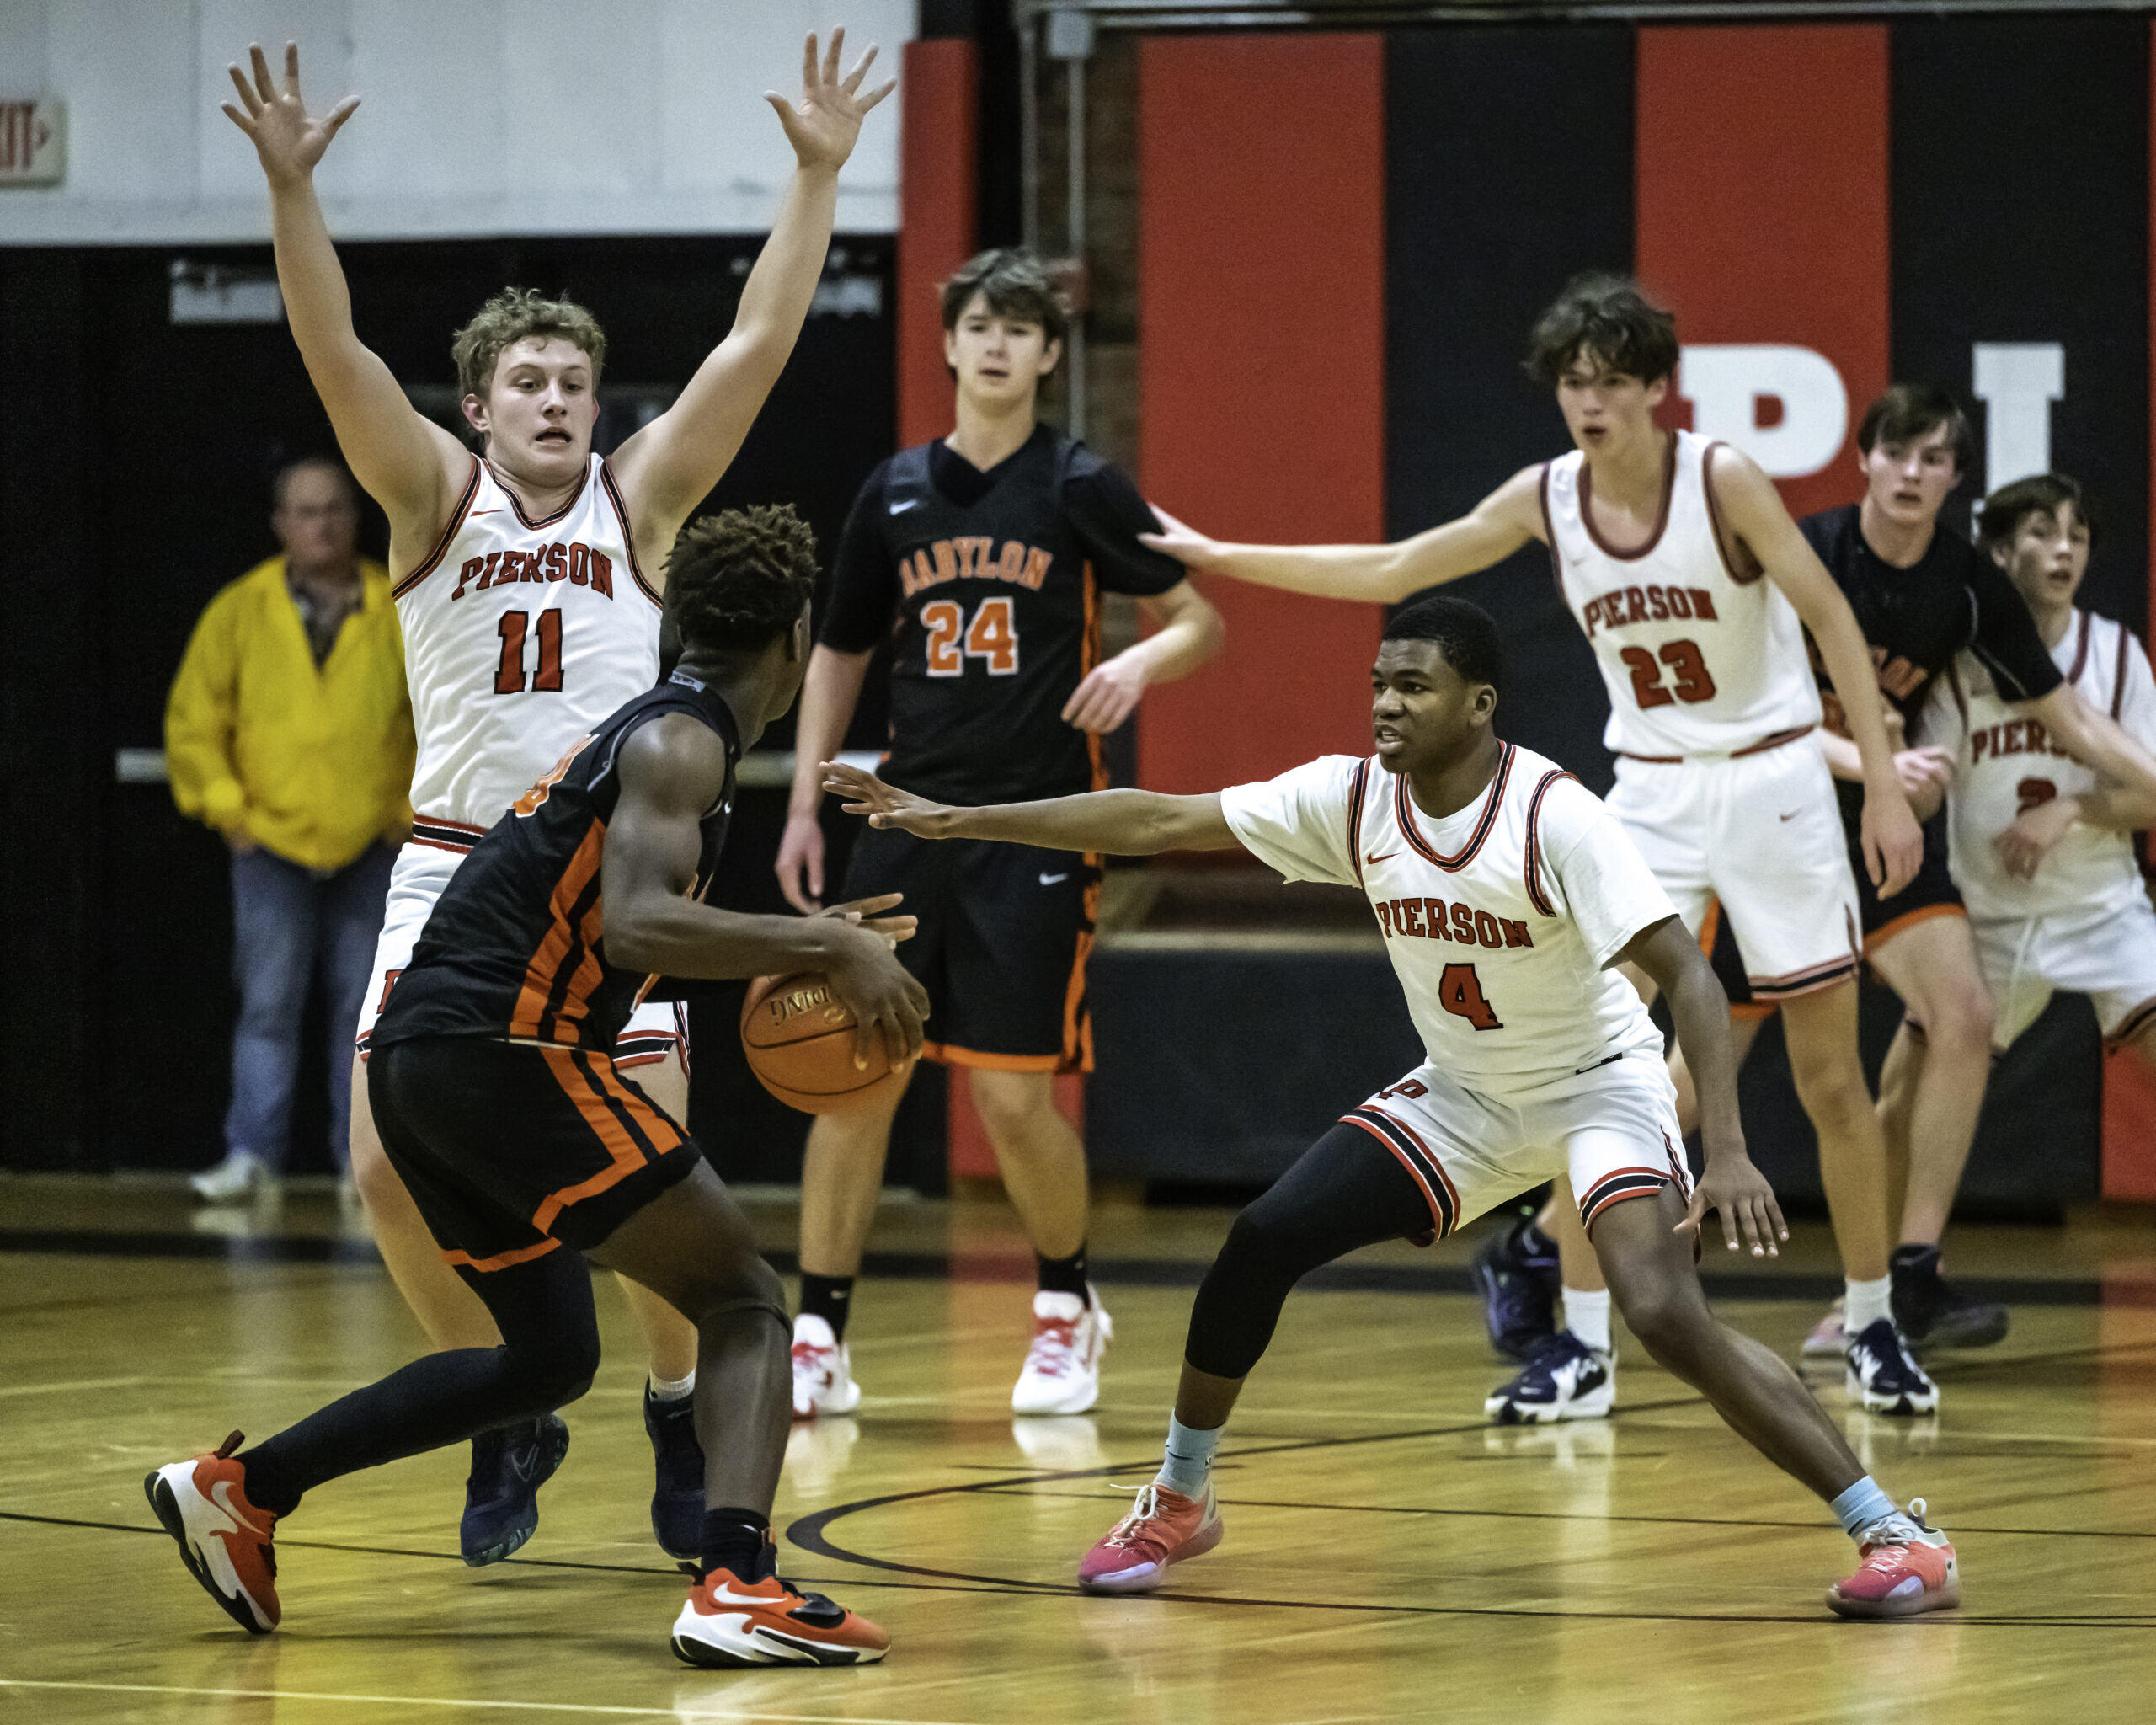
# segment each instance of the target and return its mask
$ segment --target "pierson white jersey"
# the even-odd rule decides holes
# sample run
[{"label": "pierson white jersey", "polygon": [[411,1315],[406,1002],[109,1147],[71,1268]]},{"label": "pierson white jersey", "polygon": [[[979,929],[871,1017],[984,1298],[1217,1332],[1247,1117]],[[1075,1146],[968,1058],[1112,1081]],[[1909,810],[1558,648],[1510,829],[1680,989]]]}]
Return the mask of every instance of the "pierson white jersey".
[{"label": "pierson white jersey", "polygon": [[[1949,866],[1972,916],[1981,921],[2129,909],[2147,901],[2130,835],[2075,825],[2042,860],[2033,879],[2016,879],[2004,868],[1993,842],[2025,810],[2045,801],[2093,789],[2104,781],[2052,740],[2041,720],[2002,698],[1981,660],[1964,650],[1934,682],[1924,712],[1923,740],[1951,750],[1955,773],[1949,795]],[[2078,611],[2052,654],[2064,676],[2089,705],[2110,714],[2143,746],[2156,750],[2156,681],[2141,644],[2118,622]]]},{"label": "pierson white jersey", "polygon": [[1358,885],[1369,897],[1430,1061],[1468,1089],[1502,1097],[1566,1079],[1630,1052],[1660,1058],[1663,1041],[1632,986],[1607,964],[1638,932],[1677,913],[1616,820],[1578,781],[1540,756],[1506,744],[1491,786],[1464,809],[1440,820],[1414,808],[1406,782],[1372,760],[1327,756],[1273,779],[1222,792],[1223,813],[1243,846],[1288,878]]},{"label": "pierson white jersey", "polygon": [[658,681],[661,600],[639,568],[620,498],[603,458],[593,455],[579,490],[554,515],[532,522],[484,462],[478,458],[451,522],[431,556],[396,586],[418,747],[412,793],[415,841],[464,852],[596,724]]},{"label": "pierson white jersey", "polygon": [[1545,464],[1540,489],[1545,528],[1560,591],[1593,649],[1612,706],[1604,743],[1614,752],[1652,760],[1732,755],[1795,734],[1821,722],[1821,702],[1796,610],[1759,568],[1732,569],[1723,547],[1707,478],[1708,457],[1716,445],[1689,431],[1673,437],[1668,481],[1656,529],[1645,545],[1632,552],[1614,551],[1600,538],[1591,515],[1591,472],[1578,450]]}]

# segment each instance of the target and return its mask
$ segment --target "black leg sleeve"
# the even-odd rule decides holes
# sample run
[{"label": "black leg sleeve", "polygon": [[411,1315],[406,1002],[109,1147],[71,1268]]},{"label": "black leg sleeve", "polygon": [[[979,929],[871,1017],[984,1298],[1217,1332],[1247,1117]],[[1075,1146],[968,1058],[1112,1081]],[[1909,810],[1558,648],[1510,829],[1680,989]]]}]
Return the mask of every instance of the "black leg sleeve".
[{"label": "black leg sleeve", "polygon": [[1428,1204],[1416,1183],[1390,1152],[1361,1129],[1341,1124],[1328,1131],[1262,1196],[1238,1215],[1225,1246],[1204,1279],[1193,1306],[1186,1348],[1187,1363],[1209,1375],[1234,1379],[1246,1376],[1268,1345],[1289,1291],[1308,1272],[1364,1245],[1427,1232],[1433,1225]]},{"label": "black leg sleeve", "polygon": [[373,1385],[351,1393],[242,1455],[249,1499],[271,1513],[288,1514],[303,1493],[331,1478],[451,1444],[505,1424],[536,1417],[577,1398],[588,1389],[599,1362],[600,1346],[588,1268],[577,1252],[560,1247],[528,1263],[488,1273],[462,1272],[488,1307],[505,1341],[500,1348],[451,1350],[424,1356]]}]

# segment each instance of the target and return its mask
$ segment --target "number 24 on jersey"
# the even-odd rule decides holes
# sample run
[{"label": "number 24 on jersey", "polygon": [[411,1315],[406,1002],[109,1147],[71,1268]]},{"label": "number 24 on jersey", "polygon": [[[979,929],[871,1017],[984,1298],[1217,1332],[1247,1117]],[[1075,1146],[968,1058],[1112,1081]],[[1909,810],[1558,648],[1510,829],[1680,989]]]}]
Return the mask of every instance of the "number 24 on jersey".
[{"label": "number 24 on jersey", "polygon": [[953,600],[937,600],[921,606],[921,624],[926,632],[926,670],[933,677],[957,677],[964,675],[968,659],[983,660],[990,676],[1014,676],[1019,670],[1019,640],[1010,597],[999,595],[981,600],[969,624],[961,605]]}]

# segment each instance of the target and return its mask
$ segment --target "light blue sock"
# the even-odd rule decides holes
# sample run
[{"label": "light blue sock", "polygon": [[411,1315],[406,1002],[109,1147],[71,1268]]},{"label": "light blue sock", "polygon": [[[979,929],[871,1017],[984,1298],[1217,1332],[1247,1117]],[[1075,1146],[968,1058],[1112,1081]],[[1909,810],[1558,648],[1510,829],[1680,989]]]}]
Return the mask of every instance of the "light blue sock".
[{"label": "light blue sock", "polygon": [[1163,1463],[1155,1482],[1187,1497],[1196,1498],[1203,1493],[1214,1454],[1225,1428],[1206,1430],[1187,1428],[1171,1416]]},{"label": "light blue sock", "polygon": [[1898,1508],[1872,1477],[1867,1474],[1833,1499],[1830,1506],[1843,1528],[1853,1537],[1860,1536],[1864,1530],[1886,1517],[1900,1514]]}]

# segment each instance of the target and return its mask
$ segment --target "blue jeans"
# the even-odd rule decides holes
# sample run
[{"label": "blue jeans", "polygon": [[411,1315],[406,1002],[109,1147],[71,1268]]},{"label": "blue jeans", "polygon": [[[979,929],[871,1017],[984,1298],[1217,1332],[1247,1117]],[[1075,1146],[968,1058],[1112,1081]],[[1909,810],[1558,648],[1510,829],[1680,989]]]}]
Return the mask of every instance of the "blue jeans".
[{"label": "blue jeans", "polygon": [[319,966],[327,997],[331,1151],[340,1174],[349,1169],[349,1124],[354,1037],[382,921],[394,852],[378,842],[343,868],[324,876],[259,848],[232,857],[235,980],[241,1003],[233,1037],[232,1097],[224,1127],[227,1153],[254,1155],[273,1171],[281,1171],[288,1160],[291,1119],[299,1066],[302,1022],[312,979]]}]

